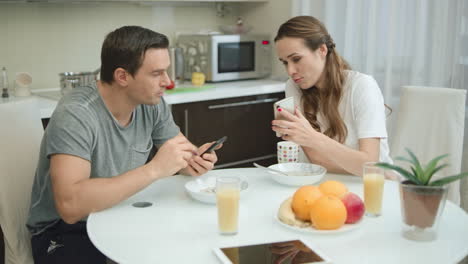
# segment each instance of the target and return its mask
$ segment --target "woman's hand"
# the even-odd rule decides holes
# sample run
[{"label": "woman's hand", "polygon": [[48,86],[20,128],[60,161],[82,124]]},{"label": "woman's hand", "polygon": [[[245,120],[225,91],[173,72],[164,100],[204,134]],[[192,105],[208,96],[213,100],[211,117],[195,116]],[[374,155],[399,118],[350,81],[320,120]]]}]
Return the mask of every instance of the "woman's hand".
[{"label": "woman's hand", "polygon": [[320,141],[323,134],[318,132],[313,128],[309,122],[302,114],[296,106],[294,115],[280,108],[278,109],[279,113],[278,117],[283,119],[277,119],[272,121],[272,130],[282,134],[282,139],[285,140],[291,141],[301,146],[305,147],[309,147],[313,149],[316,143]]}]

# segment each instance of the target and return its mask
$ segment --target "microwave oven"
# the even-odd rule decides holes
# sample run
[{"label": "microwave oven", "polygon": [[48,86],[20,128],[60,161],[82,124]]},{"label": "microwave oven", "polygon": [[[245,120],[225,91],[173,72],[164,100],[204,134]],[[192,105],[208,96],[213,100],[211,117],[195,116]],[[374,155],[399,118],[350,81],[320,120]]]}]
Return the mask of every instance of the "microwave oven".
[{"label": "microwave oven", "polygon": [[272,54],[271,43],[267,35],[213,35],[203,34],[189,35],[178,36],[177,46],[181,48],[182,55],[184,63],[183,70],[185,79],[190,80],[193,72],[201,72],[205,74],[205,80],[208,82],[214,82],[236,80],[262,78],[270,76],[272,68]]}]

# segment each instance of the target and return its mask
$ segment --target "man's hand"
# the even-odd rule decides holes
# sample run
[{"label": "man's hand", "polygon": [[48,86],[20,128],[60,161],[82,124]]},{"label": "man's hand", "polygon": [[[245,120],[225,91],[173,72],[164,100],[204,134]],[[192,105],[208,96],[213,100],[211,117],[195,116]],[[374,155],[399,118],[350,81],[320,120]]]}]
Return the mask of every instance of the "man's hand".
[{"label": "man's hand", "polygon": [[[180,171],[182,174],[194,176],[199,176],[203,174],[212,169],[213,169],[214,165],[217,161],[217,156],[215,151],[203,154],[203,156],[193,156],[191,160],[188,162],[188,166]],[[211,146],[215,142],[211,142],[203,145],[198,149],[197,153],[201,154],[202,153]],[[223,144],[216,147],[216,150],[221,148]]]},{"label": "man's hand", "polygon": [[188,141],[188,139],[181,134],[165,142],[158,150],[155,156],[147,165],[149,165],[152,171],[157,173],[157,177],[159,178],[173,175],[179,171],[183,168],[187,167],[189,163],[193,156],[198,154],[197,149],[193,144]]}]

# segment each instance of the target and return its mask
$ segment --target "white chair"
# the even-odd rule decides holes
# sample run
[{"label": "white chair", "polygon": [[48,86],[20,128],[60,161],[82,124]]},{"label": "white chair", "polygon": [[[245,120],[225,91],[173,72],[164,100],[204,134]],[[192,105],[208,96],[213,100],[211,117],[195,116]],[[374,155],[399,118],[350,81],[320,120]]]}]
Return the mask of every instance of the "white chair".
[{"label": "white chair", "polygon": [[25,225],[28,214],[30,202],[31,190],[38,159],[40,144],[43,133],[43,129],[37,104],[36,99],[27,99],[23,100],[4,103],[0,102],[0,139],[1,143],[0,152],[0,224],[3,231],[5,246],[5,264],[26,264],[33,263],[30,241],[30,234]]},{"label": "white chair", "polygon": [[[436,179],[460,173],[463,147],[464,126],[466,91],[457,89],[429,87],[403,86],[398,113],[396,130],[392,140],[392,144],[391,148],[392,158],[399,156],[408,156],[404,148],[410,148],[424,165],[431,159],[439,155],[448,153],[450,155],[441,162],[447,162],[451,165],[445,168],[433,177]],[[456,204],[460,204],[460,182],[457,181],[449,185],[449,191],[448,198]],[[395,162],[399,165],[405,164],[398,161]]]}]

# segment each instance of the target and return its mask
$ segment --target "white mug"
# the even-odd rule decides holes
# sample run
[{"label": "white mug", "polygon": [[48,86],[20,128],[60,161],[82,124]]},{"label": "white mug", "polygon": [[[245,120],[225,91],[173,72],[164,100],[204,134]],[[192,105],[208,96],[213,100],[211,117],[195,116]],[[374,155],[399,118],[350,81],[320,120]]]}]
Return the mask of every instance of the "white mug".
[{"label": "white mug", "polygon": [[299,157],[299,153],[300,147],[296,143],[289,141],[281,141],[277,143],[277,151],[278,163],[294,163],[298,162]]}]

